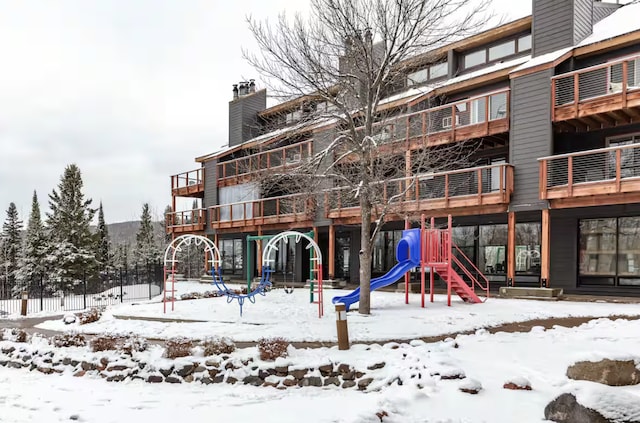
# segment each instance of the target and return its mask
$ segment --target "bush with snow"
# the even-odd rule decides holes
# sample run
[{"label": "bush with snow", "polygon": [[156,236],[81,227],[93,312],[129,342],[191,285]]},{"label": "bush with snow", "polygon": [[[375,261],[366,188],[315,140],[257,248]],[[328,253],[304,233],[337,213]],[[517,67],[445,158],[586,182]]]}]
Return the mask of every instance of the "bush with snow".
[{"label": "bush with snow", "polygon": [[229,354],[235,351],[236,347],[235,343],[229,338],[225,337],[209,337],[202,340],[200,344],[203,348],[205,356],[210,356],[224,354]]},{"label": "bush with snow", "polygon": [[63,320],[63,323],[67,325],[75,323],[77,321],[77,317],[73,314],[71,313],[67,313],[69,314],[65,314],[62,320]]},{"label": "bush with snow", "polygon": [[93,308],[88,311],[82,313],[79,318],[79,324],[82,325],[91,323],[96,322],[99,320],[102,314],[101,310],[97,308]]},{"label": "bush with snow", "polygon": [[51,338],[51,342],[54,346],[58,348],[63,347],[82,347],[86,346],[86,341],[83,335],[76,333],[67,333],[63,334],[57,335]]},{"label": "bush with snow", "polygon": [[264,361],[273,361],[280,357],[287,357],[288,353],[289,342],[283,338],[279,337],[272,338],[263,338],[258,341],[258,348],[260,355],[260,359]]},{"label": "bush with snow", "polygon": [[165,342],[166,354],[165,352],[167,358],[176,358],[190,356],[192,349],[194,346],[192,340],[182,337],[176,337],[168,340]]}]

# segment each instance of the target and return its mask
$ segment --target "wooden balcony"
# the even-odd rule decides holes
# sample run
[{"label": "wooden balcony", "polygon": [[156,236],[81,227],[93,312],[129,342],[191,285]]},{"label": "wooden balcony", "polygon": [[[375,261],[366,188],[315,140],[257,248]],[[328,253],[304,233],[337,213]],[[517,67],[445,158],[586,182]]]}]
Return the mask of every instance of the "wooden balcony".
[{"label": "wooden balcony", "polygon": [[[412,113],[390,118],[375,124],[372,131],[374,139],[378,142],[380,151],[384,152],[386,144],[391,149],[400,142],[405,144],[405,148],[412,149],[428,146],[432,146],[501,134],[509,131],[509,88],[483,95]],[[356,130],[362,132],[363,128]]]},{"label": "wooden balcony", "polygon": [[203,198],[204,194],[204,168],[200,168],[194,170],[171,176],[172,195],[174,196]]},{"label": "wooden balcony", "polygon": [[184,211],[166,213],[165,220],[167,228],[167,233],[174,233],[178,234],[183,233],[195,233],[204,231],[206,227],[206,218],[205,209],[195,209]]},{"label": "wooden balcony", "polygon": [[210,207],[209,212],[211,228],[216,229],[239,229],[243,231],[252,231],[260,227],[269,226],[265,229],[289,228],[293,225],[301,227],[311,226],[315,216],[315,200],[308,194],[299,194],[267,198]]},{"label": "wooden balcony", "polygon": [[600,205],[640,202],[640,144],[626,145],[553,156],[539,159],[540,169],[540,198],[549,200],[553,208],[593,206]]},{"label": "wooden balcony", "polygon": [[305,141],[289,146],[269,150],[236,159],[218,163],[218,185],[222,186],[235,184],[244,179],[249,179],[250,174],[261,171],[277,169],[282,170],[289,166],[293,167],[297,165],[303,160],[310,156],[312,152],[312,141]]},{"label": "wooden balcony", "polygon": [[557,122],[559,130],[572,131],[585,131],[640,122],[640,54],[630,57],[583,69],[559,75],[552,79],[552,121]]},{"label": "wooden balcony", "polygon": [[[445,172],[419,175],[407,178],[395,179],[381,183],[382,204],[386,204],[390,198],[398,197],[391,202],[389,210],[392,219],[402,218],[406,215],[418,215],[425,212],[429,217],[438,217],[450,214],[464,215],[506,212],[513,190],[513,166],[508,163],[491,165]],[[360,211],[358,200],[351,189],[339,188],[325,192],[325,213],[328,218],[336,219],[343,223],[357,222],[360,218]]]}]

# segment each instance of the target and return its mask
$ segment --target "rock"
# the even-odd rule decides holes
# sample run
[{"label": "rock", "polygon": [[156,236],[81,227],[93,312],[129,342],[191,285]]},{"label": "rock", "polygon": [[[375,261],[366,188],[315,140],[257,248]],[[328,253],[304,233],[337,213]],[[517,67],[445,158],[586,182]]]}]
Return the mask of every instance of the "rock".
[{"label": "rock", "polygon": [[340,381],[338,377],[332,376],[333,377],[329,377],[324,380],[324,386],[332,385],[339,386],[340,386]]},{"label": "rock", "polygon": [[184,378],[185,377],[192,374],[194,372],[195,368],[195,366],[191,364],[187,365],[186,365],[179,369],[176,373],[180,376]]},{"label": "rock", "polygon": [[219,360],[209,359],[205,361],[205,366],[210,367],[217,367],[219,364],[220,363]]},{"label": "rock", "polygon": [[120,371],[127,370],[128,368],[128,366],[124,365],[112,365],[105,370],[109,372],[116,371]]},{"label": "rock", "polygon": [[351,367],[347,364],[343,364],[345,363],[339,365],[337,370],[338,370],[339,373],[343,374],[347,373],[351,371]]},{"label": "rock", "polygon": [[67,325],[72,324],[76,322],[77,318],[74,314],[69,314],[71,313],[64,315],[63,319],[63,323]]},{"label": "rock", "polygon": [[100,360],[100,364],[104,367],[106,368],[109,363],[109,361],[107,357],[102,357]]},{"label": "rock", "polygon": [[278,384],[273,382],[264,382],[262,386],[265,387],[270,387],[277,388],[278,386]]},{"label": "rock", "polygon": [[62,362],[63,365],[67,366],[71,364],[71,359],[67,357],[65,357]]},{"label": "rock", "polygon": [[79,365],[77,364],[81,363],[77,360],[71,360],[70,364],[71,364],[72,367],[75,367]]},{"label": "rock", "polygon": [[190,383],[194,381],[194,376],[191,374],[188,375],[183,378],[185,382]]},{"label": "rock", "polygon": [[233,370],[237,369],[232,362],[227,362],[224,367],[225,370]]},{"label": "rock", "polygon": [[95,370],[97,366],[93,363],[85,362],[87,361],[83,361],[80,363],[82,370],[86,371]]},{"label": "rock", "polygon": [[243,379],[243,382],[245,385],[260,386],[264,383],[264,379],[258,376],[248,376]]},{"label": "rock", "polygon": [[80,419],[80,416],[75,414],[69,417],[70,420],[77,421]]},{"label": "rock", "polygon": [[42,373],[45,374],[49,374],[53,373],[53,369],[52,368],[44,367],[37,367],[37,370]]},{"label": "rock", "polygon": [[604,418],[601,414],[578,403],[574,394],[565,393],[560,395],[552,401],[545,407],[544,412],[545,419],[560,423],[611,423],[608,419]]},{"label": "rock", "polygon": [[213,380],[211,378],[207,377],[204,377],[199,381],[203,384],[208,385],[213,383]]},{"label": "rock", "polygon": [[306,369],[300,369],[298,370],[294,370],[289,372],[293,377],[297,379],[303,379],[308,372],[308,370]]},{"label": "rock", "polygon": [[342,374],[342,376],[343,380],[347,380],[349,381],[354,380],[356,375],[354,371],[349,371],[349,372]]},{"label": "rock", "polygon": [[359,390],[366,390],[367,387],[373,382],[373,378],[362,378],[364,379],[360,379],[357,384]]},{"label": "rock", "polygon": [[377,363],[373,365],[367,367],[368,370],[375,370],[379,369],[384,368],[386,364],[385,362],[380,362],[382,363]]},{"label": "rock", "polygon": [[466,393],[473,394],[473,395],[477,394],[482,390],[482,386],[480,382],[473,379],[467,379],[459,386],[459,390]]},{"label": "rock", "polygon": [[193,373],[201,373],[206,371],[207,370],[206,367],[202,366],[203,365],[197,365],[193,371]]},{"label": "rock", "polygon": [[86,371],[85,370],[81,370],[77,372],[72,376],[77,377],[83,377],[86,373]]},{"label": "rock", "polygon": [[287,376],[288,374],[288,366],[276,366],[275,369],[276,375],[281,376]]},{"label": "rock", "polygon": [[164,377],[168,377],[173,371],[173,366],[167,369],[160,369],[159,371]]},{"label": "rock", "polygon": [[356,384],[353,380],[347,380],[343,382],[342,387],[343,388],[351,388],[357,385]]},{"label": "rock", "polygon": [[233,384],[237,383],[238,379],[234,378],[236,377],[229,376],[226,378],[226,382],[229,384]]},{"label": "rock", "polygon": [[295,378],[291,377],[287,377],[289,378],[285,378],[282,382],[283,385],[287,387],[295,386],[299,383],[298,382]]},{"label": "rock", "polygon": [[106,381],[111,382],[119,382],[123,381],[126,377],[125,375],[114,375],[106,378]]},{"label": "rock", "polygon": [[364,373],[362,372],[356,371],[355,374],[356,379],[359,379],[363,377],[364,375]]},{"label": "rock", "polygon": [[319,387],[323,386],[322,379],[323,378],[315,376],[311,376],[309,377],[305,377],[300,380],[299,379],[298,386],[305,387],[310,386]]},{"label": "rock", "polygon": [[213,377],[213,383],[222,383],[224,380],[224,375],[222,374],[218,374],[217,376]]},{"label": "rock", "polygon": [[270,374],[269,372],[264,370],[260,370],[258,373],[258,377],[262,379],[265,379],[270,376]]},{"label": "rock", "polygon": [[570,379],[579,380],[584,380],[601,383],[611,386],[622,386],[635,385],[640,383],[640,370],[637,369],[633,360],[614,360],[604,359],[597,362],[586,361],[578,362],[568,367],[566,374]]},{"label": "rock", "polygon": [[504,389],[517,390],[532,390],[531,386],[529,381],[523,378],[519,378],[514,380],[506,382],[503,386]]},{"label": "rock", "polygon": [[174,376],[168,376],[165,378],[165,382],[170,383],[177,384],[181,383],[181,380],[178,378]]},{"label": "rock", "polygon": [[319,366],[318,370],[319,370],[322,376],[326,376],[330,375],[333,371],[333,366],[332,364],[329,364],[325,365]]},{"label": "rock", "polygon": [[21,362],[11,361],[9,363],[8,361],[7,367],[19,369],[23,367],[23,365]]},{"label": "rock", "polygon": [[2,348],[1,351],[4,354],[10,354],[15,351],[15,347],[11,346],[11,347]]}]

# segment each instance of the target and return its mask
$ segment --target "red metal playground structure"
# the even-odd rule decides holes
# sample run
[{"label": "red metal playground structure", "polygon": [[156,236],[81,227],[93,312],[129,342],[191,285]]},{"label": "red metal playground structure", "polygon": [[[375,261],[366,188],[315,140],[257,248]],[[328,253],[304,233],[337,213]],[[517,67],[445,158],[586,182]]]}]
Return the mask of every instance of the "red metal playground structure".
[{"label": "red metal playground structure", "polygon": [[[451,306],[451,292],[455,292],[463,301],[470,303],[480,303],[484,301],[476,294],[476,285],[485,295],[485,301],[489,296],[489,281],[452,240],[452,221],[449,215],[447,229],[435,229],[435,221],[432,217],[430,228],[426,228],[424,214],[421,219],[421,228],[405,229],[396,249],[397,264],[383,276],[371,280],[370,291],[374,290],[394,283],[404,276],[405,280],[405,303],[409,304],[409,272],[416,268],[420,268],[421,278],[421,306],[425,308],[426,277],[429,273],[429,283],[430,301],[434,302],[434,281],[436,273],[447,284],[447,304]],[[342,296],[337,296],[332,299],[333,304],[343,303],[348,311],[351,305],[359,301],[360,293],[360,287],[349,294]]]}]

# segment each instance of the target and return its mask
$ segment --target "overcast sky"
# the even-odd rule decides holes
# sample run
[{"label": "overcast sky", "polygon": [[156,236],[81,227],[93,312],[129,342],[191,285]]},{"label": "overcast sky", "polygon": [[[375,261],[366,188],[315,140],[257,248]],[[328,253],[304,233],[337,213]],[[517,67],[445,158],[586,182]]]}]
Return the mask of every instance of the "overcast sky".
[{"label": "overcast sky", "polygon": [[[244,18],[250,13],[259,18],[274,18],[279,11],[305,11],[307,0],[250,0],[236,1],[200,0],[0,0],[0,221],[5,221],[8,204],[14,201],[25,224],[28,217],[33,189],[37,190],[43,212],[47,210],[48,194],[56,187],[66,164],[76,163],[82,170],[85,196],[103,204],[107,223],[138,219],[143,202],[149,202],[158,219],[171,200],[169,176],[198,167],[194,157],[212,152],[227,143],[228,107],[232,84],[242,79],[259,78],[242,58],[241,48],[254,46]],[[495,9],[513,18],[531,13],[531,0],[495,0]]]}]

